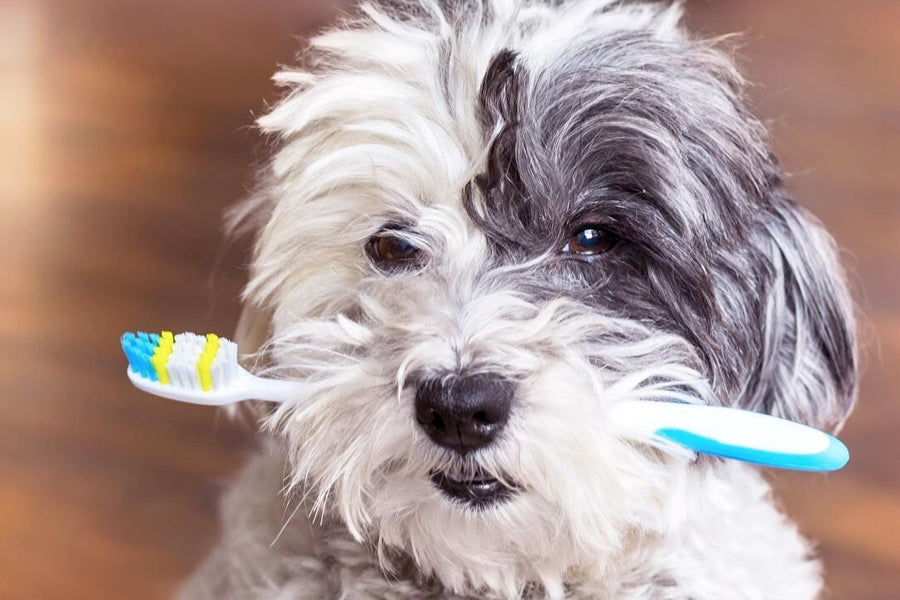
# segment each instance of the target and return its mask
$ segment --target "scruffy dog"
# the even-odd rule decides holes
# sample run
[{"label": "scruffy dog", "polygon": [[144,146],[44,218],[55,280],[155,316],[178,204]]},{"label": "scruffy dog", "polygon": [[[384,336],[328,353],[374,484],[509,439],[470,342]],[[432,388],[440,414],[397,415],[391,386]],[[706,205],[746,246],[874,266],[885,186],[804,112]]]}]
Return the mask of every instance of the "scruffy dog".
[{"label": "scruffy dog", "polygon": [[607,417],[611,406],[628,399],[690,396],[709,403],[740,406],[828,429],[841,425],[855,399],[856,363],[852,307],[831,240],[816,221],[789,199],[763,128],[744,106],[741,78],[717,44],[695,39],[679,27],[680,6],[592,0],[413,0],[362,6],[355,18],[312,40],[303,67],[275,75],[288,94],[258,123],[277,145],[257,193],[236,215],[256,227],[258,236],[239,339],[267,373],[309,381],[308,394],[261,411],[265,443],[225,498],[223,541],[183,591],[184,598],[357,599],[812,599],[823,583],[808,544],[774,506],[758,469],[731,461],[669,454],[623,438]]}]

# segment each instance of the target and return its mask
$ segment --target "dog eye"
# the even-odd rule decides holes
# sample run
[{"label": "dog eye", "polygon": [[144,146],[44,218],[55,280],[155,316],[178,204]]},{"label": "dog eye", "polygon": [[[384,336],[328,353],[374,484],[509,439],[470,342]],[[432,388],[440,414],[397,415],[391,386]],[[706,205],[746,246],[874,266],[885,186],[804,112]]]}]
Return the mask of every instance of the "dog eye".
[{"label": "dog eye", "polygon": [[616,236],[599,226],[594,225],[590,225],[581,229],[567,240],[562,250],[563,253],[568,253],[582,255],[596,255],[601,254],[611,249],[615,244],[617,240]]},{"label": "dog eye", "polygon": [[374,265],[385,272],[396,272],[420,267],[424,264],[425,253],[412,243],[388,231],[377,234],[371,237],[366,245],[366,253]]}]

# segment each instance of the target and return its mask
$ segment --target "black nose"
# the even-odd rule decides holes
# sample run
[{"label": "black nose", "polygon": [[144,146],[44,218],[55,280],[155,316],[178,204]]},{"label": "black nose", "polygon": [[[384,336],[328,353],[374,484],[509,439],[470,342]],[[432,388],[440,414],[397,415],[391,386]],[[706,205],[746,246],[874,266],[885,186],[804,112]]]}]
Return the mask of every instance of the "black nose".
[{"label": "black nose", "polygon": [[442,378],[429,378],[421,380],[417,386],[415,399],[416,417],[419,424],[435,443],[464,454],[490,444],[507,423],[514,390],[512,382],[495,374],[484,373],[467,376],[450,375]]}]

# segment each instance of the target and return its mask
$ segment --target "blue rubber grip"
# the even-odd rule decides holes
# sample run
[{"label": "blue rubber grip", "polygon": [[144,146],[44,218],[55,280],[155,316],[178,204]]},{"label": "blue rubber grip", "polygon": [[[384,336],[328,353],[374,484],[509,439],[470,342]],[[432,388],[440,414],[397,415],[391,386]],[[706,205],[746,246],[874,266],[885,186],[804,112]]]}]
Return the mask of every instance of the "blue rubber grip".
[{"label": "blue rubber grip", "polygon": [[661,428],[655,434],[697,452],[709,454],[777,468],[807,471],[835,471],[846,465],[849,459],[849,451],[841,441],[827,434],[830,443],[823,451],[813,454],[789,454],[748,447],[725,444],[720,441],[677,428]]}]

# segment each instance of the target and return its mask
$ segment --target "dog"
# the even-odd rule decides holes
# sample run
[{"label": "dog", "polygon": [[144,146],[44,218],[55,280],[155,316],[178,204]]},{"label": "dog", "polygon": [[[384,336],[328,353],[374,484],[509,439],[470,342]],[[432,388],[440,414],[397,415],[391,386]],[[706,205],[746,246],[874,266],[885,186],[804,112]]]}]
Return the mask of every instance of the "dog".
[{"label": "dog", "polygon": [[262,445],[224,497],[222,541],[181,592],[185,599],[436,599],[803,600],[819,597],[823,575],[810,545],[778,509],[758,468],[734,461],[672,454],[622,438],[607,415],[621,401],[669,396],[760,411],[832,431],[843,424],[856,398],[857,361],[853,307],[833,241],[818,222],[790,198],[763,125],[747,111],[743,80],[721,42],[694,38],[680,25],[681,5],[603,0],[404,0],[362,5],[339,25],[312,39],[299,67],[285,68],[274,77],[286,94],[258,123],[274,149],[254,193],[230,218],[257,233],[238,339],[261,373],[308,382],[302,397],[257,409]]}]

